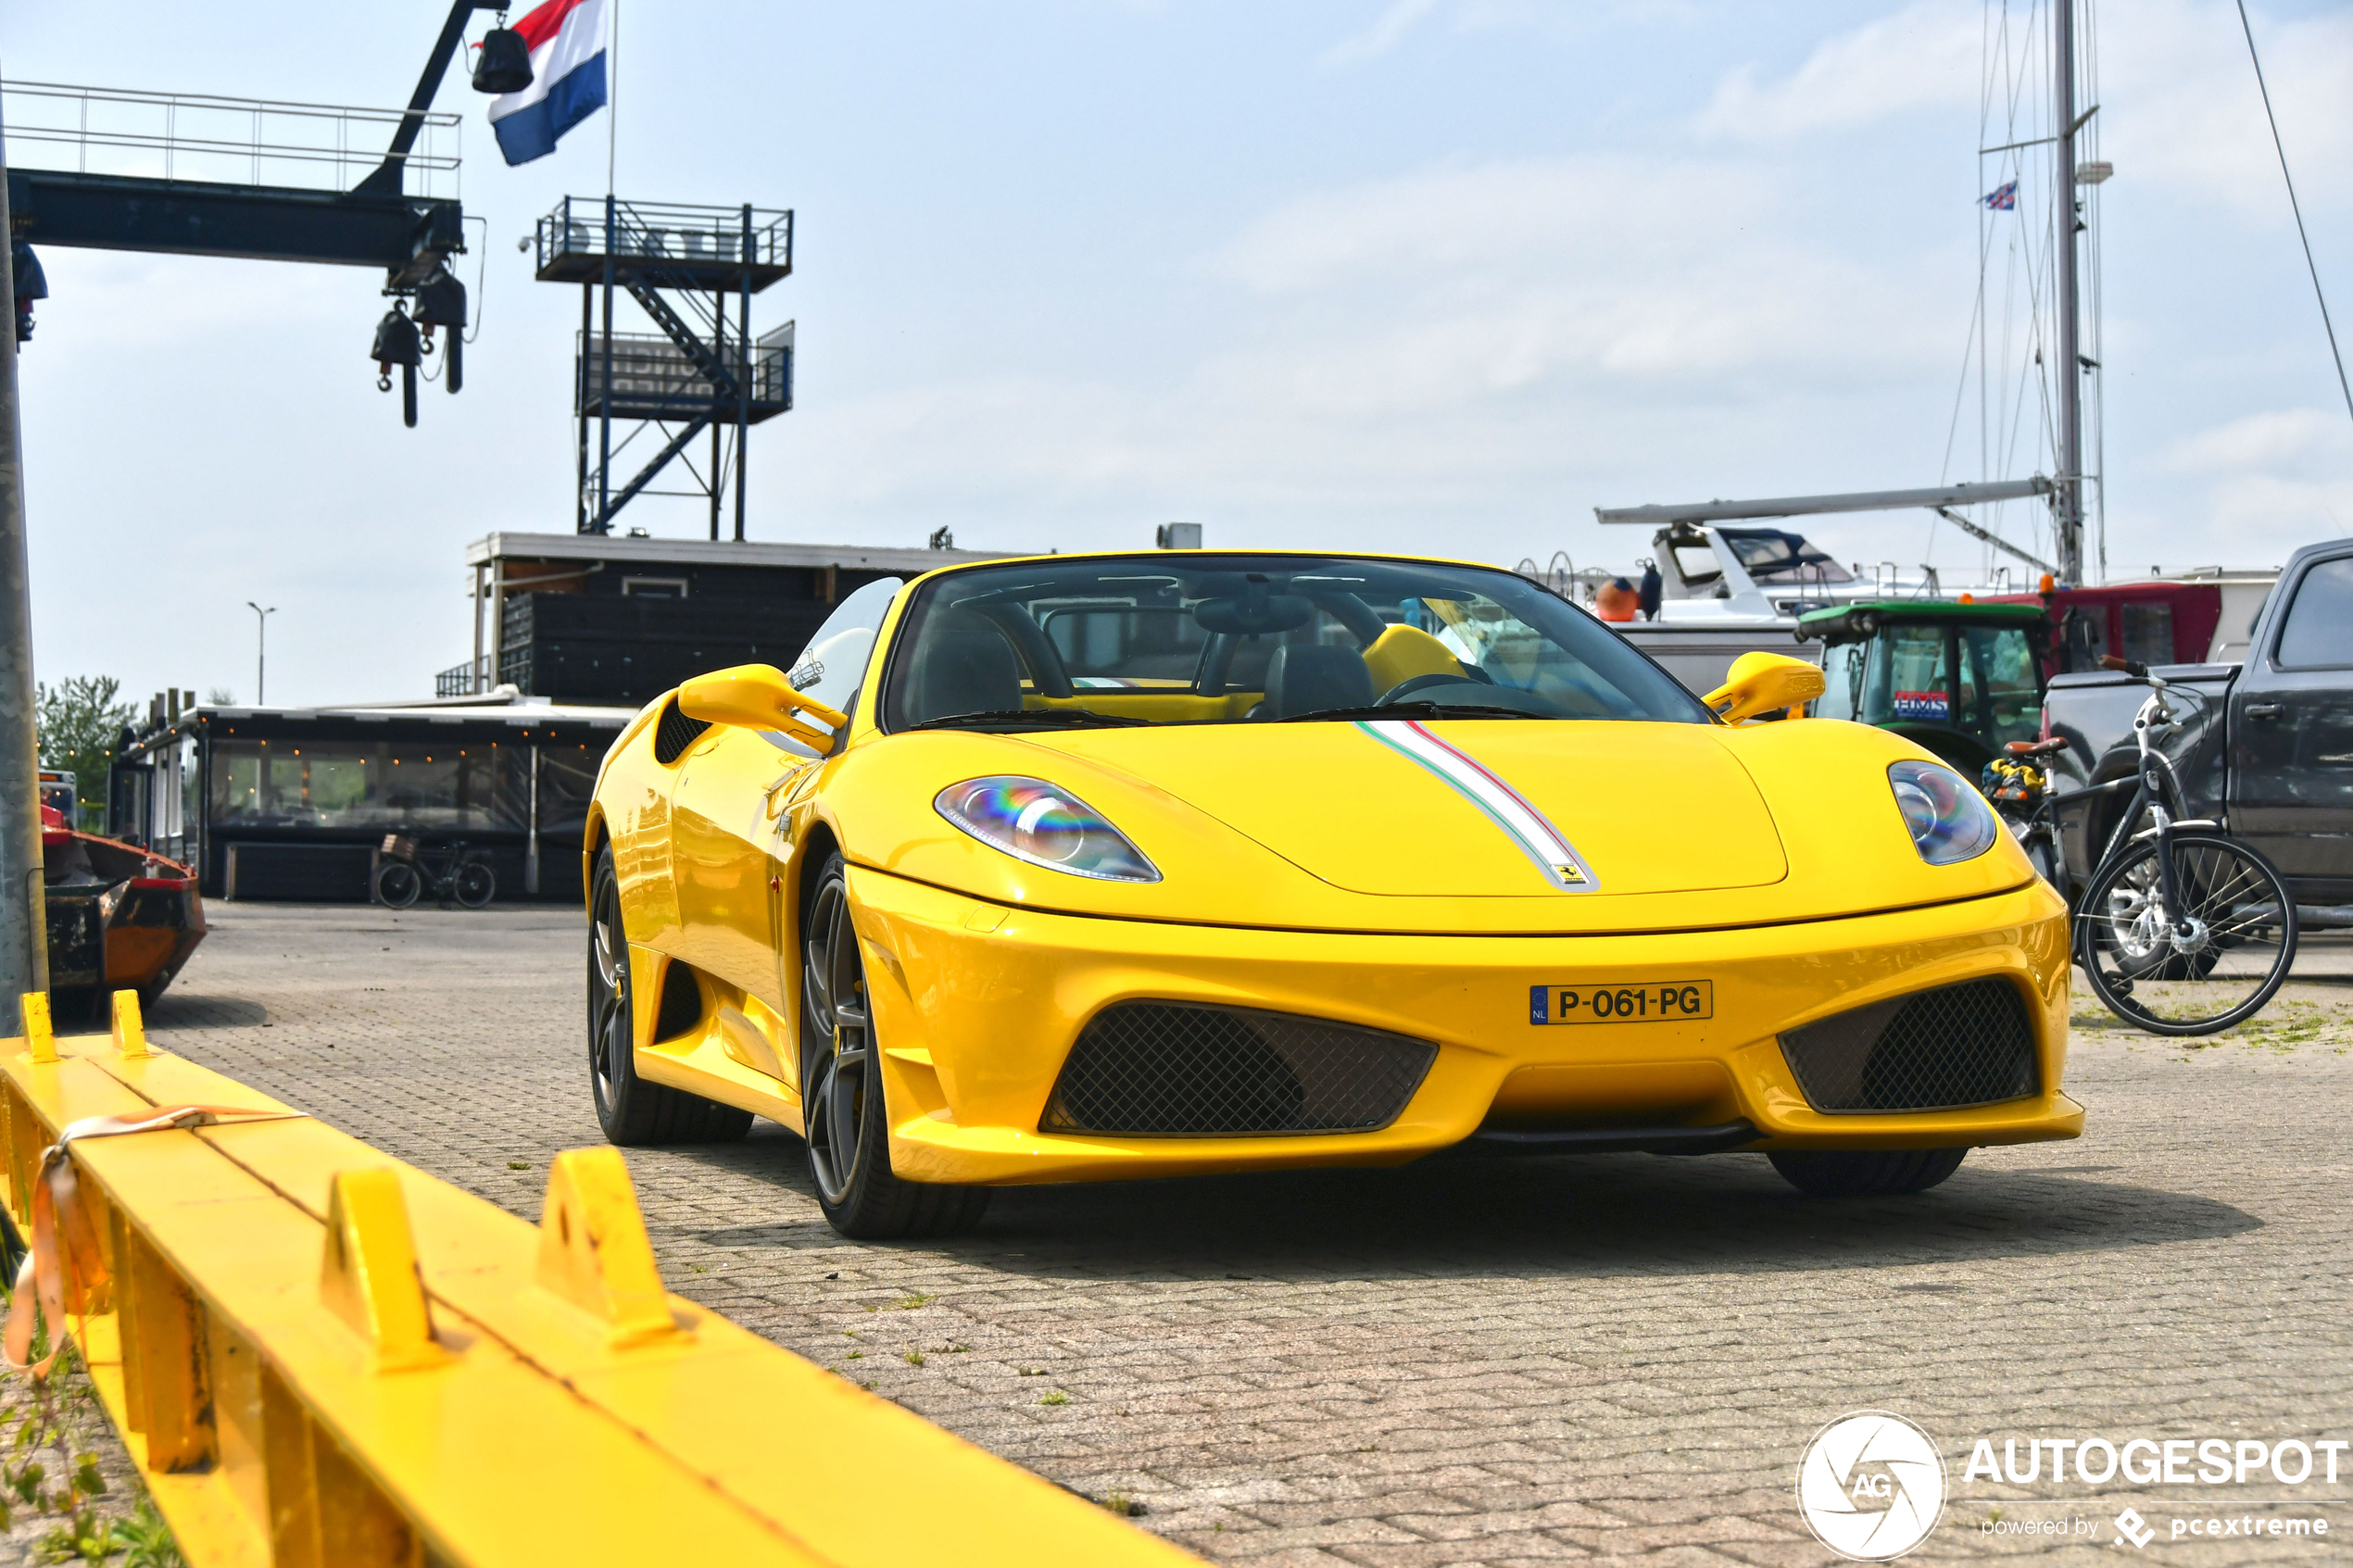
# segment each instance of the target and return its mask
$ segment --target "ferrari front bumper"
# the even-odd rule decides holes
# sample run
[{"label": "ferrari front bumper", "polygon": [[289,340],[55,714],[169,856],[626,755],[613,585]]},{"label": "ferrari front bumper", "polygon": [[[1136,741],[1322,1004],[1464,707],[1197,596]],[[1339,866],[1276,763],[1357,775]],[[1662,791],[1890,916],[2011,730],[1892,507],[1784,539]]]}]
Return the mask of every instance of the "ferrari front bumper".
[{"label": "ferrari front bumper", "polygon": [[[1100,919],[1005,908],[860,866],[849,874],[891,1112],[893,1169],[915,1181],[997,1184],[1151,1176],[1295,1166],[1402,1163],[1456,1144],[1485,1127],[1716,1126],[1745,1119],[1759,1131],[1754,1148],[1903,1148],[2014,1143],[2078,1136],[2083,1110],[2059,1090],[2067,1045],[2069,964],[2065,906],[2040,882],[2006,894],[1889,913],[1745,929],[1594,936],[1479,936],[1318,933]],[[1374,1132],[1202,1137],[1055,1134],[1038,1131],[1050,1095],[1080,1031],[1104,1007],[1141,999],[1254,1009],[1347,1023],[1435,1043],[1436,1059],[1400,1115]],[[2034,1037],[2036,1093],[1958,1110],[1829,1114],[1813,1109],[1789,1068],[1779,1036],[1828,1016],[1938,986],[1990,977],[2007,978],[2026,1000]],[[1531,989],[1565,985],[1639,986],[1711,983],[1710,1018],[1541,1026],[1530,1022]]]}]

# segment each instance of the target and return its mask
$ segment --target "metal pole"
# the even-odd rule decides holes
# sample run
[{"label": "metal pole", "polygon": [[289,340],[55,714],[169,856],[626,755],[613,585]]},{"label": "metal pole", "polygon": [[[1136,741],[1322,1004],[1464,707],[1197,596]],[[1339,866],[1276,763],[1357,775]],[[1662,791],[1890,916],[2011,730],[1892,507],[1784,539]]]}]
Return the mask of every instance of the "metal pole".
[{"label": "metal pole", "polygon": [[[0,1027],[15,1031],[19,997],[48,988],[43,847],[39,809],[37,722],[15,332],[16,313],[12,264],[0,269]],[[12,237],[6,202],[5,142],[0,142],[0,238]]]},{"label": "metal pole", "polygon": [[588,458],[588,358],[593,324],[594,286],[584,282],[582,323],[579,341],[579,361],[576,372],[577,449],[576,502],[576,533],[589,533],[585,498]]},{"label": "metal pole", "polygon": [[541,852],[539,839],[539,799],[540,747],[535,743],[530,748],[525,877],[525,893],[534,897],[539,896],[541,878]]},{"label": "metal pole", "polygon": [[612,316],[615,272],[614,253],[616,231],[614,196],[609,192],[606,201],[602,307],[601,384],[599,390],[599,502],[593,533],[609,533],[610,520],[610,472],[612,388]]},{"label": "metal pole", "polygon": [[2055,113],[2057,123],[2054,213],[2061,231],[2057,236],[2058,450],[2052,498],[2059,579],[2068,584],[2083,583],[2082,528],[2082,454],[2079,330],[2078,221],[2075,195],[2074,0],[2057,0],[2054,6]]},{"label": "metal pole", "polygon": [[745,541],[746,505],[745,483],[748,470],[747,435],[750,393],[749,320],[750,269],[753,258],[752,208],[748,203],[742,208],[742,263],[738,335],[738,404],[736,437],[736,455],[734,538],[736,543]]},{"label": "metal pole", "polygon": [[275,612],[276,606],[266,609],[252,601],[248,601],[248,607],[256,610],[258,617],[257,684],[255,704],[257,708],[264,706],[266,702],[266,616]]},{"label": "metal pole", "polygon": [[[722,421],[714,406],[712,423],[709,486],[711,502],[709,526],[711,541],[719,542],[721,535],[721,513],[724,489],[722,476]],[[714,288],[714,312],[716,323],[715,358],[724,366],[726,358],[727,300],[724,288]]]}]

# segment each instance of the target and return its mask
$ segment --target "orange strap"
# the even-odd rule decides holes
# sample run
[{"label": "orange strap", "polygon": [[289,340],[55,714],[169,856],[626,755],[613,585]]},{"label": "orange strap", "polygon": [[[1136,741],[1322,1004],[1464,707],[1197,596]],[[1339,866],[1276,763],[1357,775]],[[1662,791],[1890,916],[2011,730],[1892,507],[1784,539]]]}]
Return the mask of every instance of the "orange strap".
[{"label": "orange strap", "polygon": [[[19,1272],[0,1348],[0,1367],[43,1378],[63,1348],[68,1279],[82,1300],[106,1286],[110,1277],[88,1208],[80,1199],[77,1173],[68,1148],[74,1140],[245,1122],[298,1119],[305,1113],[188,1104],[160,1108],[142,1118],[107,1115],[70,1123],[44,1152],[30,1192],[31,1246]],[[29,1362],[37,1311],[48,1320],[52,1349],[36,1364]]]}]

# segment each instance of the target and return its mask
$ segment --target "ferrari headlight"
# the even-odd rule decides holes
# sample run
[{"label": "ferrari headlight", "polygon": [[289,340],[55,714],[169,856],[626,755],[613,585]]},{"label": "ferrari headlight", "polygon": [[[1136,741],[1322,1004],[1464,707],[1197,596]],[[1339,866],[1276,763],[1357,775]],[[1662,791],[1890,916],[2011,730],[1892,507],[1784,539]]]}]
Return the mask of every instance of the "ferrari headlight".
[{"label": "ferrari headlight", "polygon": [[1031,864],[1092,879],[1137,883],[1158,882],[1162,874],[1139,849],[1101,815],[1066,791],[1039,779],[1022,776],[992,776],[965,781],[942,790],[934,802],[941,816],[983,843]]},{"label": "ferrari headlight", "polygon": [[1892,789],[1918,853],[1924,861],[1937,866],[1969,860],[1991,847],[1999,831],[1998,820],[1982,795],[1950,769],[1923,761],[1898,761],[1888,769]]}]

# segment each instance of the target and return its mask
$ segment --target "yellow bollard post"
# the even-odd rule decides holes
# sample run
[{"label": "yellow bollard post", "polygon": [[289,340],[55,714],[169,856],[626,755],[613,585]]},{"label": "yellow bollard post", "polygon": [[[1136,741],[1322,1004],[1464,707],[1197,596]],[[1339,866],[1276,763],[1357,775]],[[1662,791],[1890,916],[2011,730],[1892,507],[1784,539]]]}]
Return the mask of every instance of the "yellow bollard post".
[{"label": "yellow bollard post", "polygon": [[24,993],[20,998],[24,1037],[31,1060],[37,1063],[53,1063],[58,1060],[51,1018],[50,1000],[45,993]]},{"label": "yellow bollard post", "polygon": [[112,994],[112,1044],[118,1052],[127,1057],[147,1057],[155,1055],[146,1039],[137,994],[133,990],[120,989]]}]

